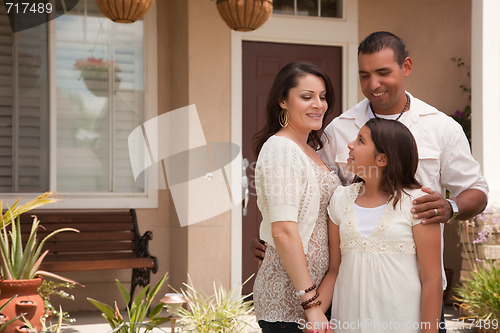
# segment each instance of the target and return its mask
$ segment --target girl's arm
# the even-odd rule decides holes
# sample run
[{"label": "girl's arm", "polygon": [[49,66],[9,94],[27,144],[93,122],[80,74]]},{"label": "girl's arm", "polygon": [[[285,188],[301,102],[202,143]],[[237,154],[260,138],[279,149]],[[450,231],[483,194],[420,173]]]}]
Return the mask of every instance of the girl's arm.
[{"label": "girl's arm", "polygon": [[[272,236],[279,256],[296,290],[305,290],[311,287],[313,283],[308,270],[304,252],[300,236],[298,232],[297,223],[290,221],[278,221],[272,223]],[[329,323],[320,305],[305,310],[306,319],[312,326],[320,329],[314,329],[314,332],[326,333],[333,332],[331,329],[327,329]],[[316,294],[316,289],[309,292],[304,295],[300,296],[302,302],[309,300]],[[312,303],[318,302],[315,299]]]},{"label": "girl's arm", "polygon": [[417,257],[420,273],[420,278],[422,287],[421,304],[421,315],[422,333],[438,332],[440,317],[441,317],[443,293],[442,284],[441,259],[441,230],[439,224],[424,225],[420,223],[412,227],[414,240],[416,245]]},{"label": "girl's arm", "polygon": [[334,288],[336,281],[341,260],[340,245],[339,226],[332,222],[333,221],[329,218],[328,226],[329,240],[329,268],[319,287],[320,298],[322,301],[322,305],[321,305],[323,312],[326,312],[331,304],[333,296]]}]

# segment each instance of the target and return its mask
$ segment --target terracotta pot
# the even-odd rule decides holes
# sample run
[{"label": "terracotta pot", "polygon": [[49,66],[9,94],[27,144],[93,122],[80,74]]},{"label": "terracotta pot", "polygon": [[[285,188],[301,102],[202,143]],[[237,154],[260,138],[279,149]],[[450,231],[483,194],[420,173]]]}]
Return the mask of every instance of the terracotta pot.
[{"label": "terracotta pot", "polygon": [[228,26],[232,29],[238,31],[243,31],[243,32],[255,30],[265,23],[272,13],[273,5],[272,0],[217,0],[216,2],[219,13]]},{"label": "terracotta pot", "polygon": [[[41,324],[40,319],[45,313],[45,307],[42,297],[38,294],[37,289],[42,283],[42,277],[38,277],[30,280],[4,280],[0,281],[0,307],[4,304],[13,296],[17,295],[2,311],[1,315],[5,316],[5,320],[7,321],[20,315],[21,314],[25,314],[24,316],[37,331],[41,331]],[[21,318],[10,324],[3,332],[9,333],[27,332],[21,328],[26,327],[25,322]]]}]

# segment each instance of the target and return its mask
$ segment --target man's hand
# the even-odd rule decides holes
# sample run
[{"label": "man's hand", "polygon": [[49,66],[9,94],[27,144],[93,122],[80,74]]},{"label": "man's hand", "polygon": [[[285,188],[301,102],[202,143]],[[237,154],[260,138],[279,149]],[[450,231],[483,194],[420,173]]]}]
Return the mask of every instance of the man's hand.
[{"label": "man's hand", "polygon": [[451,217],[453,213],[450,203],[439,193],[432,190],[432,189],[425,187],[420,188],[428,194],[414,200],[413,201],[413,207],[411,211],[414,219],[422,219],[422,224],[433,223],[444,223],[448,221]]},{"label": "man's hand", "polygon": [[259,239],[256,238],[252,240],[251,247],[252,254],[254,255],[254,262],[259,269],[265,256],[266,247],[265,242]]}]

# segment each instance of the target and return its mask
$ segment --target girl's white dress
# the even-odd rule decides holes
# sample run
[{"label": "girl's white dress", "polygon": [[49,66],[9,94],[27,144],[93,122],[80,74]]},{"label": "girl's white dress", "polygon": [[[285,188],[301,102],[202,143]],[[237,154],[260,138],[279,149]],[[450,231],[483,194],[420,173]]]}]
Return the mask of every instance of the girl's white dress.
[{"label": "girl's white dress", "polygon": [[345,187],[338,187],[333,195],[328,209],[332,221],[339,226],[342,257],[333,297],[331,321],[335,332],[419,332],[423,324],[420,323],[421,285],[415,245],[411,227],[421,222],[413,219],[411,214],[412,200],[425,194],[420,190],[407,190],[394,210],[392,201],[388,202],[381,217],[368,237],[362,236],[357,227],[354,216],[353,205],[360,191],[361,182]]}]

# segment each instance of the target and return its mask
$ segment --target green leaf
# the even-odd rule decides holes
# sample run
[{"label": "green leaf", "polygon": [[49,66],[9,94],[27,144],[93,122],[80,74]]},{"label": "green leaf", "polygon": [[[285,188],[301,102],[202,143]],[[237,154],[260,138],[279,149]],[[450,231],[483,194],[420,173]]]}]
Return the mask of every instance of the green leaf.
[{"label": "green leaf", "polygon": [[168,277],[168,275],[166,272],[163,276],[155,286],[156,287],[152,288],[148,294],[148,300],[151,302],[158,292],[162,287]]},{"label": "green leaf", "polygon": [[[136,313],[137,309],[140,308],[143,303],[143,299],[149,287],[149,285],[148,285],[142,289],[135,297],[132,303],[130,311],[132,313]],[[130,318],[131,320],[133,319],[131,318]]]},{"label": "green leaf", "polygon": [[109,322],[111,323],[113,318],[115,318],[115,314],[114,309],[107,305],[99,301],[95,300],[91,298],[87,298],[87,300],[93,304],[94,306],[100,310],[108,321]]},{"label": "green leaf", "polygon": [[159,303],[154,307],[148,316],[151,319],[153,319],[161,313],[165,307],[166,306],[162,303]]},{"label": "green leaf", "polygon": [[115,280],[115,284],[116,283],[124,301],[125,301],[125,304],[128,304],[130,301],[130,294],[126,288],[118,281],[120,280]]}]

